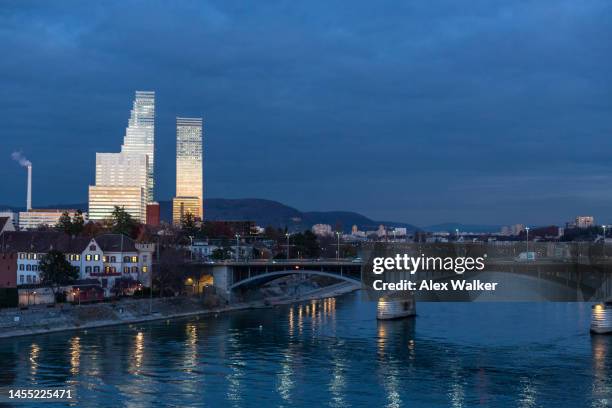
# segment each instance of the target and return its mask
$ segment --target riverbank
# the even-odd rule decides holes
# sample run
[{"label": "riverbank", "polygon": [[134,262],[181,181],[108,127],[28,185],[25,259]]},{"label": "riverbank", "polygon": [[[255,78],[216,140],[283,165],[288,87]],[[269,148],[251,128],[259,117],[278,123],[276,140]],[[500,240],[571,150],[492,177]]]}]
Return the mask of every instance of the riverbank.
[{"label": "riverbank", "polygon": [[0,338],[24,336],[71,330],[78,330],[124,324],[140,323],[150,321],[223,313],[242,310],[270,307],[277,305],[336,296],[359,289],[358,285],[342,283],[318,289],[298,297],[289,298],[271,299],[218,306],[210,306],[209,299],[197,297],[181,297],[152,299],[129,299],[111,303],[100,303],[76,306],[69,304],[58,305],[52,308],[41,306],[35,307],[25,310],[13,309],[0,312]]}]

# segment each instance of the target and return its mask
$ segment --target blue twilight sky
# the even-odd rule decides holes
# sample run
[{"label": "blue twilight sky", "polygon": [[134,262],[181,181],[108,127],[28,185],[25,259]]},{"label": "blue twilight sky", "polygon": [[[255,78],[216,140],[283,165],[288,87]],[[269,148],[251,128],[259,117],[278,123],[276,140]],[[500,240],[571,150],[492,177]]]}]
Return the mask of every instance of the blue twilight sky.
[{"label": "blue twilight sky", "polygon": [[601,221],[612,222],[612,4],[609,0],[491,1],[256,1],[2,1],[0,7],[0,204],[25,205],[25,172],[9,156],[18,149],[34,163],[34,205],[87,201],[87,186],[94,183],[95,152],[119,152],[135,89],[157,91],[156,154],[157,199],[166,199],[174,195],[175,116],[205,116],[205,196],[230,198],[249,197],[275,199],[303,210],[355,210],[373,218],[410,222],[419,225],[450,221],[469,223],[560,223],[578,214],[593,214]]}]

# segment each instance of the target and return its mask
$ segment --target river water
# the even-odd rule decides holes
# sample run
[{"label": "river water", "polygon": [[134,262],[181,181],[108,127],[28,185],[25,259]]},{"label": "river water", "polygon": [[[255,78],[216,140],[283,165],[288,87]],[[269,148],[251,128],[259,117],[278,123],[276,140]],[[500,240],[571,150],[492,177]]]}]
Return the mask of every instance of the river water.
[{"label": "river water", "polygon": [[[198,407],[316,407],[320,406],[455,407],[485,406],[504,407],[602,407],[612,405],[612,336],[589,336],[590,304],[579,303],[417,303],[417,318],[397,321],[376,322],[374,305],[361,291],[339,297],[274,308],[171,321],[165,321],[0,340],[0,388],[18,388],[71,387],[77,395],[73,407],[147,407],[151,406]],[[18,404],[14,406],[62,406],[66,403]]]}]

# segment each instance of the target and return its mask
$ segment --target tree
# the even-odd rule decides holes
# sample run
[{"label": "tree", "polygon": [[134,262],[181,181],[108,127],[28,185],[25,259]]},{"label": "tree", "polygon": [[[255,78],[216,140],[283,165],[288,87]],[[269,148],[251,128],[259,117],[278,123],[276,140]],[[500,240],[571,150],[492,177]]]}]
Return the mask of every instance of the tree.
[{"label": "tree", "polygon": [[111,216],[112,226],[113,232],[126,235],[131,236],[137,225],[137,223],[132,217],[123,207],[115,206]]},{"label": "tree", "polygon": [[72,225],[72,221],[67,211],[64,211],[60,217],[55,227],[58,230],[62,231],[67,234],[71,234]]},{"label": "tree", "polygon": [[74,282],[79,276],[78,271],[66,259],[65,255],[61,252],[57,250],[50,250],[40,261],[39,269],[42,283],[51,287],[53,291],[54,295],[57,301],[59,288],[64,285]]},{"label": "tree", "polygon": [[195,236],[198,230],[197,228],[195,216],[191,212],[187,212],[181,216],[180,223],[182,232],[189,236]]},{"label": "tree", "polygon": [[320,255],[320,244],[318,240],[316,235],[309,230],[307,230],[302,233],[294,234],[292,237],[292,243],[295,247],[294,251],[302,257],[307,258],[318,258]]},{"label": "tree", "polygon": [[223,247],[215,249],[211,254],[211,259],[216,260],[223,260],[230,259],[232,258],[232,254],[231,250],[228,246],[224,245]]},{"label": "tree", "polygon": [[58,230],[70,235],[78,235],[82,233],[84,229],[84,220],[83,215],[81,210],[77,210],[72,219],[67,211],[63,212],[58,221],[55,227]]},{"label": "tree", "polygon": [[83,212],[81,210],[77,210],[74,216],[73,215],[71,226],[72,234],[77,235],[81,234],[83,232],[85,223],[83,216]]}]

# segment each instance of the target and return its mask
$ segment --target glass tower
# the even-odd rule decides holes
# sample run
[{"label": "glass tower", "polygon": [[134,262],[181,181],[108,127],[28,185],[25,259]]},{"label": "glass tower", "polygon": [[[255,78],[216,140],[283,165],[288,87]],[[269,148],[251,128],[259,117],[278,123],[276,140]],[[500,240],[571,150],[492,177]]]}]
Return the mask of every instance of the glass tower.
[{"label": "glass tower", "polygon": [[203,219],[203,167],[202,118],[185,118],[177,117],[176,121],[177,131],[176,160],[176,193],[175,206],[180,208],[175,208],[173,212],[175,224],[181,221],[176,218],[180,214],[184,214],[185,210],[192,213],[197,218]]},{"label": "glass tower", "polygon": [[136,91],[132,109],[121,150],[122,152],[133,153],[139,153],[147,155],[147,179],[145,195],[147,203],[154,201],[154,150],[155,128],[155,91]]}]

